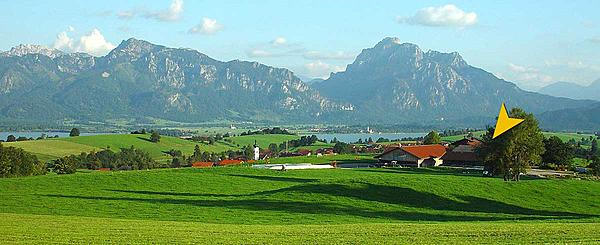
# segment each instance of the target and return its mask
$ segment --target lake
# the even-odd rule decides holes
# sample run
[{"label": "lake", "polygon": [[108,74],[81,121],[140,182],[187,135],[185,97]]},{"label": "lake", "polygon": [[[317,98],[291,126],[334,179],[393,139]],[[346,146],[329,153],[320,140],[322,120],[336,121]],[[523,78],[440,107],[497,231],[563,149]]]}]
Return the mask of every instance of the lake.
[{"label": "lake", "polygon": [[370,137],[375,141],[380,137],[392,140],[395,139],[400,139],[410,137],[424,137],[427,133],[380,133],[382,134],[376,133],[371,134],[365,133],[359,133],[343,134],[335,133],[331,134],[323,133],[316,133],[312,134],[306,134],[309,135],[316,135],[320,139],[325,139],[329,141],[336,137],[338,141],[349,143],[358,141],[359,138],[364,140]]},{"label": "lake", "polygon": [[[42,133],[47,134],[45,135],[55,137],[53,136],[57,135],[62,138],[63,137],[69,137],[69,132],[48,131],[46,132],[38,131],[35,131],[31,132],[0,132],[0,140],[2,140],[6,141],[6,140],[9,135],[13,135],[17,138],[23,136],[28,138],[32,138],[36,139],[42,135]],[[80,136],[86,136],[104,134],[109,134],[107,133],[81,133]]]}]

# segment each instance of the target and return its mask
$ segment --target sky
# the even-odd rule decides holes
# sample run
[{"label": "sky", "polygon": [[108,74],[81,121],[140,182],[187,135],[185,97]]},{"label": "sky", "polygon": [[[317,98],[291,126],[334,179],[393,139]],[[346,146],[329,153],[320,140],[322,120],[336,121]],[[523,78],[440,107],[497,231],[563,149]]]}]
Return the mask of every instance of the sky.
[{"label": "sky", "polygon": [[534,90],[557,81],[565,81],[586,85],[600,78],[600,1],[397,1],[308,0],[200,1],[185,0],[121,1],[106,0],[102,1],[16,1],[0,0],[0,50],[6,51],[19,44],[40,44],[70,52],[86,52],[96,56],[104,55],[122,41],[132,37],[171,47],[192,48],[219,60],[226,61],[234,59],[256,61],[273,66],[286,68],[303,77],[328,77],[331,72],[343,71],[363,49],[371,47],[386,37],[399,37],[402,41],[417,44],[424,50],[435,50],[443,52],[459,52],[469,64],[484,69],[525,89]]}]

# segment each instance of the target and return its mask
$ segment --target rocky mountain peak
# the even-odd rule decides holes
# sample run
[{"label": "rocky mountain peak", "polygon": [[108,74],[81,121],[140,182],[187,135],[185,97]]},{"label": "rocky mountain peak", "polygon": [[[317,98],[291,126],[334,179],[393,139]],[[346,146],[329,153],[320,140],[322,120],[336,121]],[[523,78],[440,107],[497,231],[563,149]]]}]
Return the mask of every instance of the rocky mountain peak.
[{"label": "rocky mountain peak", "polygon": [[131,59],[136,59],[150,52],[158,50],[165,48],[164,46],[156,45],[146,41],[133,38],[128,39],[123,41],[114,49],[106,56],[113,58],[124,57],[122,56],[128,57]]},{"label": "rocky mountain peak", "polygon": [[54,58],[63,55],[64,53],[56,49],[51,48],[41,45],[25,44],[21,44],[17,46],[10,49],[12,50],[10,50],[3,53],[2,52],[2,56],[24,56],[30,54],[39,54],[47,56],[51,58]]},{"label": "rocky mountain peak", "polygon": [[469,65],[466,62],[458,52],[444,53],[436,51],[430,50],[424,55],[433,62],[435,62],[444,65],[455,67],[461,67]]}]

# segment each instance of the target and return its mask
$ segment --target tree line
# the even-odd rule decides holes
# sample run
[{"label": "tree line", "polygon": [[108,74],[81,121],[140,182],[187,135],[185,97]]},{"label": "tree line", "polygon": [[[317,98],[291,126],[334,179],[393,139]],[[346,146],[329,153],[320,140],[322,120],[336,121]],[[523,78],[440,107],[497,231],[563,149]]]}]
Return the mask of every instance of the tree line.
[{"label": "tree line", "polygon": [[83,168],[92,170],[106,168],[106,169],[121,170],[142,170],[163,167],[168,167],[155,162],[148,153],[133,146],[129,148],[121,148],[119,152],[113,152],[112,150],[108,149],[96,152],[92,151],[88,153],[83,152],[79,155],[72,155],[63,157],[55,160],[50,163],[49,168],[59,174],[69,174],[74,173],[76,169]]}]

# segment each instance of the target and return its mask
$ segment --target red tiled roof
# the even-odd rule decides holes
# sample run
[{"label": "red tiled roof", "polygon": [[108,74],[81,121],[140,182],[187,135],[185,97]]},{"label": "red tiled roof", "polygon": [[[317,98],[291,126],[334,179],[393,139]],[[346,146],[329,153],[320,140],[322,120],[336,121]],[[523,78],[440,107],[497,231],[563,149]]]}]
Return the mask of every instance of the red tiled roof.
[{"label": "red tiled roof", "polygon": [[397,147],[389,148],[381,154],[374,157],[378,158],[388,153],[398,149],[401,149],[410,154],[418,158],[426,158],[433,157],[437,158],[443,156],[446,152],[446,147],[438,144],[432,145],[416,145]]},{"label": "red tiled roof", "polygon": [[213,162],[196,162],[192,164],[192,167],[199,168],[211,167],[213,166]]},{"label": "red tiled roof", "polygon": [[242,160],[228,159],[224,159],[219,162],[219,165],[223,166],[224,165],[238,165],[242,163],[243,162]]},{"label": "red tiled roof", "polygon": [[461,145],[467,145],[471,146],[476,147],[480,145],[481,145],[481,141],[475,138],[465,138],[460,140],[459,140],[452,143],[452,145],[456,146]]},{"label": "red tiled roof", "polygon": [[419,158],[424,158],[435,157],[437,158],[443,156],[446,152],[446,147],[443,146],[438,144],[433,144],[435,145],[422,145],[406,146],[402,146],[401,149],[402,149],[410,154],[415,156]]}]

